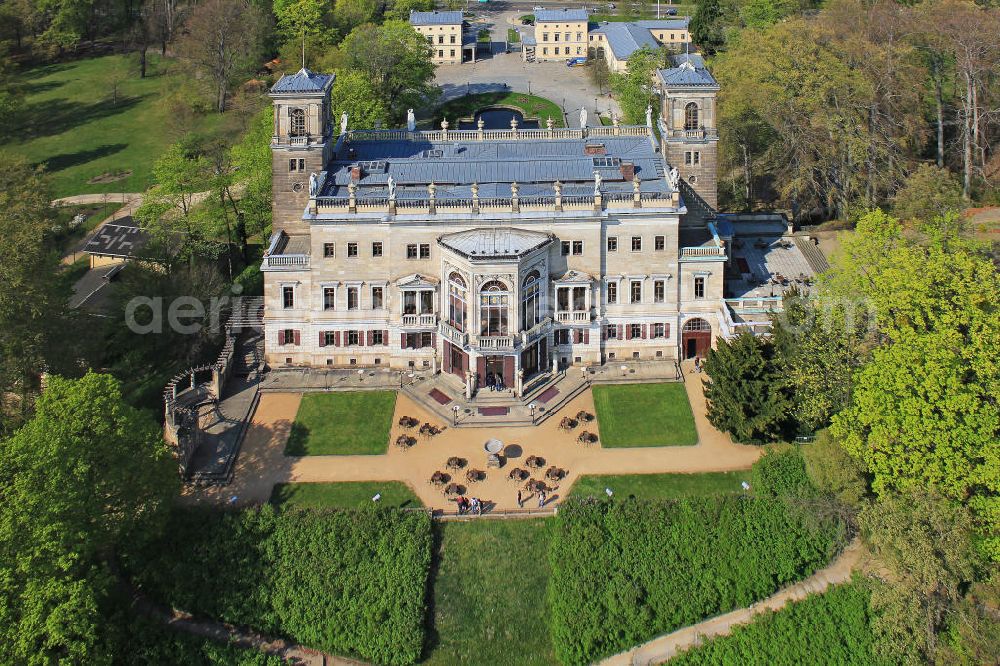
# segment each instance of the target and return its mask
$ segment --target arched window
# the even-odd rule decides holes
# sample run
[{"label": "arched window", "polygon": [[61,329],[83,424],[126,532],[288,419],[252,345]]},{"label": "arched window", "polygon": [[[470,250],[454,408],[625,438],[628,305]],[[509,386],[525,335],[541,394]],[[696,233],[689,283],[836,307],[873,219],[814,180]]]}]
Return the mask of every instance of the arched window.
[{"label": "arched window", "polygon": [[538,323],[541,319],[540,282],[540,273],[537,271],[531,271],[525,278],[522,283],[521,309],[522,329],[527,330],[531,328]]},{"label": "arched window", "polygon": [[508,334],[508,320],[509,292],[506,286],[498,281],[492,281],[485,284],[480,291],[480,336],[504,336]]},{"label": "arched window", "polygon": [[703,319],[698,318],[692,319],[684,323],[683,327],[683,331],[688,332],[711,331],[711,327],[709,323]]},{"label": "arched window", "polygon": [[456,272],[449,274],[448,285],[448,313],[450,325],[460,331],[465,331],[467,315],[466,302],[466,284],[463,278]]},{"label": "arched window", "polygon": [[693,102],[689,102],[685,107],[685,124],[684,126],[685,130],[695,130],[700,127],[699,118],[699,109],[697,104]]},{"label": "arched window", "polygon": [[306,136],[306,122],[304,109],[298,108],[294,108],[289,110],[289,119],[290,123],[289,128],[289,135],[293,137]]}]

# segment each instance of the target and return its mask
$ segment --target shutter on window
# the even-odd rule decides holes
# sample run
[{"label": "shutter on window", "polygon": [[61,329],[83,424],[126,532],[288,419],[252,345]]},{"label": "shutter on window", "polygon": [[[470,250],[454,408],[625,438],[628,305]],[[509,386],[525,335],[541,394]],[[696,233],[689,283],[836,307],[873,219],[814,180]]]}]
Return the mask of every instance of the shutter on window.
[{"label": "shutter on window", "polygon": [[589,344],[589,330],[584,330],[583,333],[583,343],[585,344]]},{"label": "shutter on window", "polygon": [[624,326],[623,324],[619,324],[617,330],[617,339],[621,340],[624,339]]},{"label": "shutter on window", "polygon": [[320,347],[325,347],[326,345],[325,331],[320,331],[319,334],[319,341],[318,343]]},{"label": "shutter on window", "polygon": [[400,337],[400,348],[402,349],[406,349],[406,334],[401,332]]},{"label": "shutter on window", "polygon": [[668,322],[664,322],[664,337],[670,338],[670,323]]},{"label": "shutter on window", "polygon": [[387,330],[383,330],[382,340],[383,340],[382,344],[387,346],[389,343],[389,331]]},{"label": "shutter on window", "polygon": [[293,333],[294,345],[298,346],[299,344],[300,346],[300,331],[298,330],[294,330]]},{"label": "shutter on window", "polygon": [[334,346],[340,347],[341,343],[341,336],[340,331],[336,331],[335,333],[334,331]]},{"label": "shutter on window", "polygon": [[285,339],[285,332],[283,329],[278,331],[278,345],[281,346],[286,344]]},{"label": "shutter on window", "polygon": [[367,346],[371,346],[373,342],[373,331],[369,330],[366,333],[366,342]]},{"label": "shutter on window", "polygon": [[641,333],[641,338],[646,340],[647,336],[647,324],[642,324]]},{"label": "shutter on window", "polygon": [[431,336],[431,347],[432,347],[436,348],[436,333],[432,331]]},{"label": "shutter on window", "polygon": [[630,323],[629,325],[625,325],[625,339],[627,340],[631,340],[632,338],[632,328]]}]

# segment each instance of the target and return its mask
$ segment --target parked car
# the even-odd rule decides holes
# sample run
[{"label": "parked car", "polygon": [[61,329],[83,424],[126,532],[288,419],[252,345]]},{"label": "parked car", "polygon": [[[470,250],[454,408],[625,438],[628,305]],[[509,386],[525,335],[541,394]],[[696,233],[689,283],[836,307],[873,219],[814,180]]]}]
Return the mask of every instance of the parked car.
[{"label": "parked car", "polygon": [[569,67],[586,65],[587,61],[587,58],[580,57],[576,58],[573,58],[567,61],[567,66]]},{"label": "parked car", "polygon": [[663,12],[668,16],[676,16],[678,12],[677,8],[676,8],[670,7],[672,8],[668,8]]}]

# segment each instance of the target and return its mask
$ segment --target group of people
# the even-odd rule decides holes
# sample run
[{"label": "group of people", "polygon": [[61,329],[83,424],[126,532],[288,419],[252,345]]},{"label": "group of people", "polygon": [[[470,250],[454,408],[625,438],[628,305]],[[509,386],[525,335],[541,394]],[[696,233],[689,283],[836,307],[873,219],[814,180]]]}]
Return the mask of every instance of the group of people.
[{"label": "group of people", "polygon": [[[543,508],[547,500],[547,493],[543,490],[539,490],[536,495],[538,502],[538,507]],[[519,508],[523,508],[524,504],[524,497],[522,491],[518,489],[517,496],[517,503]]]},{"label": "group of people", "polygon": [[498,373],[487,373],[486,378],[486,388],[492,391],[502,391],[506,388],[504,383],[502,374]]},{"label": "group of people", "polygon": [[456,501],[459,515],[473,513],[477,515],[482,515],[482,503],[480,499],[475,497],[467,498],[463,495],[458,497]]}]

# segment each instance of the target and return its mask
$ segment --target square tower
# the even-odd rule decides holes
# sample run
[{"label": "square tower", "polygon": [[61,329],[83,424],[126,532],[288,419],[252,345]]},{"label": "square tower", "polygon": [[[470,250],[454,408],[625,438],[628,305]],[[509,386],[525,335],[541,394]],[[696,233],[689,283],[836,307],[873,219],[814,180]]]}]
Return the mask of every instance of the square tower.
[{"label": "square tower", "polygon": [[273,100],[274,126],[271,144],[272,160],[273,230],[292,234],[309,232],[302,219],[303,212],[308,202],[310,174],[322,172],[329,157],[332,144],[330,93],[336,75],[317,74],[304,68],[293,75],[285,75],[270,89],[270,96]]},{"label": "square tower", "polygon": [[705,66],[702,57],[697,54],[671,55],[672,68],[658,70],[657,78],[661,93],[661,109],[660,128],[663,153],[671,166],[677,168],[681,177],[704,202],[714,209],[718,206],[717,178],[718,158],[718,136],[716,102],[719,85]]}]

